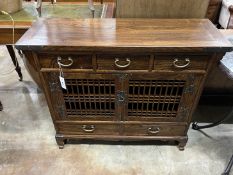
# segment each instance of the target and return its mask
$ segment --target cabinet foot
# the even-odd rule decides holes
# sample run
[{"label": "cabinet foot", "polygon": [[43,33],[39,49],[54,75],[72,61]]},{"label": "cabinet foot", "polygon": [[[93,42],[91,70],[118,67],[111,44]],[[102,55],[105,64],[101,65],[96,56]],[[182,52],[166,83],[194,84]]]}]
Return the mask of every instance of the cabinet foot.
[{"label": "cabinet foot", "polygon": [[178,148],[180,151],[184,151],[186,144],[188,140],[189,139],[186,138],[178,140],[179,144],[178,143]]},{"label": "cabinet foot", "polygon": [[65,144],[66,140],[62,135],[57,135],[55,136],[57,144],[59,147],[59,149],[63,149]]},{"label": "cabinet foot", "polygon": [[64,145],[59,145],[59,149],[63,149],[64,147]]}]

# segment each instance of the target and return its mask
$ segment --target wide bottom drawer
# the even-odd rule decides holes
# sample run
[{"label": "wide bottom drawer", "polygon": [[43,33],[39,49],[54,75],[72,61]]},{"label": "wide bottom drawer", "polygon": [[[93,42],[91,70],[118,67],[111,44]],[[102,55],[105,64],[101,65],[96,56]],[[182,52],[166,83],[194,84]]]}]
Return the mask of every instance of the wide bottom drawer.
[{"label": "wide bottom drawer", "polygon": [[186,125],[182,125],[164,124],[125,124],[123,127],[123,131],[124,135],[129,136],[185,136],[186,134]]},{"label": "wide bottom drawer", "polygon": [[74,123],[75,124],[68,123],[70,124],[64,123],[60,124],[56,124],[57,128],[59,133],[66,134],[84,135],[118,135],[120,130],[120,125],[118,124],[101,124],[91,123],[85,124],[87,123],[82,124],[78,124]]},{"label": "wide bottom drawer", "polygon": [[177,124],[167,123],[169,124],[162,123],[144,124],[146,123],[138,124],[133,123],[127,124],[122,124],[124,123],[119,124],[115,123],[87,123],[83,122],[85,123],[57,123],[56,125],[58,133],[63,134],[85,135],[112,135],[133,136],[186,136],[187,126],[188,125],[182,124]]}]

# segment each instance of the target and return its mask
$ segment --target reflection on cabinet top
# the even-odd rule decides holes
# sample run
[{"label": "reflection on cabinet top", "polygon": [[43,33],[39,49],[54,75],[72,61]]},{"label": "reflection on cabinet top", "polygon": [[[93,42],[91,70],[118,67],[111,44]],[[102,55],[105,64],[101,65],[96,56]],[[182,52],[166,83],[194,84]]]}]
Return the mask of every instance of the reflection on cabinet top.
[{"label": "reflection on cabinet top", "polygon": [[29,29],[17,43],[17,48],[24,50],[44,50],[69,51],[130,51],[139,52],[143,50],[149,52],[173,52],[188,51],[221,52],[228,51],[232,46],[221,34],[208,19],[79,19],[75,20],[71,19],[40,19]]}]

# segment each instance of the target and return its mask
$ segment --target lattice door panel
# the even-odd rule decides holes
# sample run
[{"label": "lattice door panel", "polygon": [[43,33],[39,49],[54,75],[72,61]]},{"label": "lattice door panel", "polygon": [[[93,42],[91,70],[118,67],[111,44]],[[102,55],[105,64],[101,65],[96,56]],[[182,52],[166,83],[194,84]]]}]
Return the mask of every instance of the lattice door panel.
[{"label": "lattice door panel", "polygon": [[102,116],[110,117],[114,115],[115,111],[115,85],[114,80],[104,79],[66,79],[66,82],[67,90],[63,90],[63,95],[65,103],[66,111],[68,116],[73,116],[80,117],[91,116],[95,117]]},{"label": "lattice door panel", "polygon": [[129,80],[128,104],[128,117],[135,117],[140,118],[147,117],[154,118],[158,117],[163,118],[167,118],[176,117],[184,89],[185,85],[185,80]]}]

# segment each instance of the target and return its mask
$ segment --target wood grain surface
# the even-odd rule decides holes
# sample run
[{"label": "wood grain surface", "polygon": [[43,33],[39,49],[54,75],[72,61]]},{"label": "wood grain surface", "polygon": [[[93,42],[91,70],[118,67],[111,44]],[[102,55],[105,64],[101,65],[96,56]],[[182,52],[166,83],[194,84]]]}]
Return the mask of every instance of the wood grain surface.
[{"label": "wood grain surface", "polygon": [[69,51],[78,49],[84,51],[90,49],[94,50],[111,49],[115,50],[120,48],[122,50],[132,48],[135,50],[144,49],[154,51],[158,50],[167,52],[168,51],[183,51],[189,49],[193,51],[196,50],[200,51],[204,49],[206,52],[211,51],[227,51],[231,46],[230,42],[225,39],[209,20],[205,19],[175,19],[177,20],[169,19],[134,19],[136,20],[128,19],[80,19],[76,20],[66,19],[41,19],[35,23],[32,27],[17,43],[17,48],[26,50],[41,49],[46,49],[47,45],[50,50],[56,47],[56,50],[65,50]]}]

